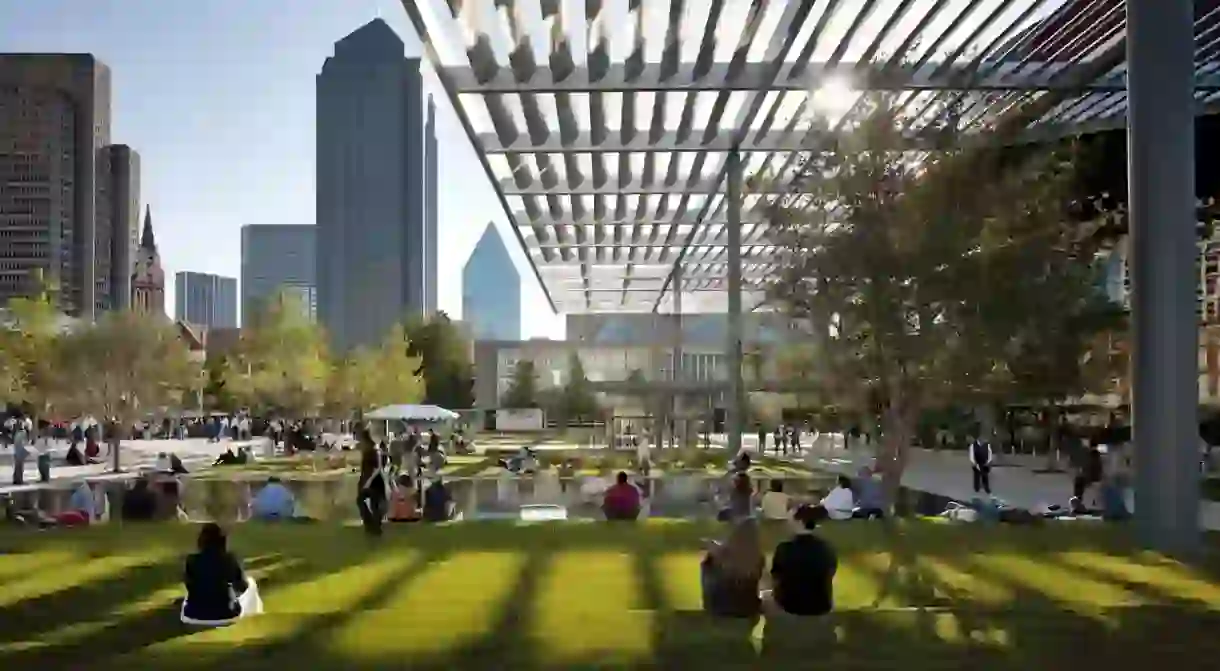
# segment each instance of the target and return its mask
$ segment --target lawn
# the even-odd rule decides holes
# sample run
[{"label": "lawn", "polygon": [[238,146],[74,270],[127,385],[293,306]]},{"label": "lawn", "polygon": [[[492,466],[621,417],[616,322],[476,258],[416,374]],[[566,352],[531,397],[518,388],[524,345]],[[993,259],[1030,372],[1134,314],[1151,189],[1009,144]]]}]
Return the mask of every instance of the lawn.
[{"label": "lawn", "polygon": [[[823,621],[771,621],[750,629],[699,615],[698,558],[701,538],[723,532],[716,525],[658,521],[639,525],[594,523],[524,526],[493,522],[391,529],[381,541],[369,541],[355,528],[334,525],[269,527],[250,524],[237,527],[230,542],[258,579],[269,613],[226,629],[192,633],[177,623],[172,601],[179,593],[181,556],[192,546],[194,531],[190,526],[105,527],[69,532],[0,531],[0,668],[111,669],[412,669],[661,668],[669,669],[808,668],[925,670],[959,668],[1000,669],[1163,668],[1177,670],[1214,668],[1220,652],[1220,583],[1212,572],[1129,549],[1117,531],[1099,527],[957,527],[927,522],[909,522],[887,532],[881,524],[852,523],[825,529],[842,556],[836,583],[838,613]],[[783,530],[768,529],[768,547]]]}]

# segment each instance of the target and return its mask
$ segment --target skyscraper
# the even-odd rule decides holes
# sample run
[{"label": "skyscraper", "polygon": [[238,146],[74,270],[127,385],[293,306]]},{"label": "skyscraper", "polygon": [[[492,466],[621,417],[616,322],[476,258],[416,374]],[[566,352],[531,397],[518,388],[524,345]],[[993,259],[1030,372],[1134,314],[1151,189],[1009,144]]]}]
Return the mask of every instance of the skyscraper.
[{"label": "skyscraper", "polygon": [[336,43],[317,78],[316,160],[318,313],[337,350],[378,342],[395,323],[410,315],[429,311],[429,268],[435,276],[435,260],[429,261],[427,188],[435,188],[435,179],[429,180],[426,132],[431,106],[424,98],[419,58],[404,58],[404,44],[385,22],[377,18]]},{"label": "skyscraper", "polygon": [[237,328],[237,279],[204,273],[190,272],[178,272],[175,277],[175,319],[210,328]]},{"label": "skyscraper", "polygon": [[463,268],[463,320],[468,324],[473,340],[519,340],[521,336],[521,281],[516,267],[494,223],[489,223]]},{"label": "skyscraper", "polygon": [[0,302],[28,293],[37,270],[59,286],[60,307],[71,314],[91,319],[97,309],[109,308],[110,261],[99,264],[99,255],[110,256],[110,208],[105,206],[105,170],[99,169],[99,158],[110,141],[110,70],[90,54],[1,54],[0,59],[0,177],[0,227],[7,232],[0,240],[0,254],[6,261],[0,272]]},{"label": "skyscraper", "polygon": [[425,214],[423,257],[423,270],[425,290],[424,303],[424,313],[430,315],[438,311],[438,268],[438,160],[435,116],[436,110],[435,102],[429,97],[427,105],[427,116],[425,132]]},{"label": "skyscraper", "polygon": [[311,319],[316,318],[316,283],[315,262],[317,238],[315,225],[246,225],[242,227],[241,248],[241,321],[246,324],[260,301],[270,299],[282,293],[290,294],[299,299],[301,305]]},{"label": "skyscraper", "polygon": [[[134,271],[140,232],[139,208],[140,202],[140,156],[128,146],[119,144],[105,147],[102,153],[103,162],[101,199],[109,213],[110,230],[103,236],[99,230],[98,242],[100,247],[109,249],[108,258],[99,253],[98,274],[109,279],[102,284],[98,302],[110,309],[127,309],[131,306],[132,292],[132,276]],[[104,245],[104,237],[108,237],[108,245]]]}]

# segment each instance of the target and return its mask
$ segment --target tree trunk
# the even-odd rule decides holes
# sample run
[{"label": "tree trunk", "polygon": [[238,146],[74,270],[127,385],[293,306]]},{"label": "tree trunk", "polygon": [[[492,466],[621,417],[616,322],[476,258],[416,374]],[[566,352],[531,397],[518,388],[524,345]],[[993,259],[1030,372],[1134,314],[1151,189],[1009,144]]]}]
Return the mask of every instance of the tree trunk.
[{"label": "tree trunk", "polygon": [[886,504],[892,512],[898,500],[901,484],[914,431],[915,419],[918,415],[913,405],[908,403],[897,382],[890,384],[890,402],[884,410],[882,416],[882,435],[878,445],[876,465],[882,476],[882,490]]}]

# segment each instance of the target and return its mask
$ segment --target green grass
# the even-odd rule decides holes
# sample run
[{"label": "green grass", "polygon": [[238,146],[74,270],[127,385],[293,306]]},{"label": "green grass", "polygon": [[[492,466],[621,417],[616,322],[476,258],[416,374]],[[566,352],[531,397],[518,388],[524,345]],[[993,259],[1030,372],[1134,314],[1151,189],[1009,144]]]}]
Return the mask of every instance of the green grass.
[{"label": "green grass", "polygon": [[[1161,668],[1177,670],[1212,668],[1220,654],[1220,582],[1209,571],[1129,549],[1117,530],[1069,525],[1027,528],[908,523],[889,533],[881,524],[844,524],[824,530],[841,554],[836,615],[824,620],[775,620],[752,627],[712,620],[699,613],[698,563],[701,538],[724,532],[716,525],[659,521],[638,525],[591,523],[533,526],[492,523],[394,527],[378,542],[368,541],[356,527],[239,525],[230,541],[259,583],[269,613],[220,630],[191,631],[177,623],[172,601],[178,595],[182,555],[192,546],[194,529],[188,526],[108,527],[49,533],[0,531],[0,668],[111,669],[459,669],[662,668],[667,669],[820,668],[863,669],[1002,669]],[[778,539],[782,529],[768,528],[768,548]]]}]

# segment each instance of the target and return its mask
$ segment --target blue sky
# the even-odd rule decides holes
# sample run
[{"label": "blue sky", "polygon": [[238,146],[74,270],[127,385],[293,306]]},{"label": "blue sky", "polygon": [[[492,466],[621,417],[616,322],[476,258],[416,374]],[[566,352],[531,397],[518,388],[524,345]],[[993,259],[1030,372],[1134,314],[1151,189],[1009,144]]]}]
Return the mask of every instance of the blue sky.
[{"label": "blue sky", "polygon": [[[240,227],[245,223],[286,224],[314,223],[314,158],[315,78],[335,41],[379,15],[400,34],[412,55],[422,51],[400,0],[4,0],[0,2],[0,52],[91,52],[112,68],[112,142],[132,145],[142,156],[142,201],[150,205],[166,275],[185,270],[240,276]],[[452,315],[461,315],[461,268],[489,219],[496,222],[523,276],[523,336],[562,336],[562,318],[553,316],[468,141],[435,79],[428,82],[438,104],[440,159],[440,306]],[[173,286],[167,287],[167,309],[173,314]]]}]

